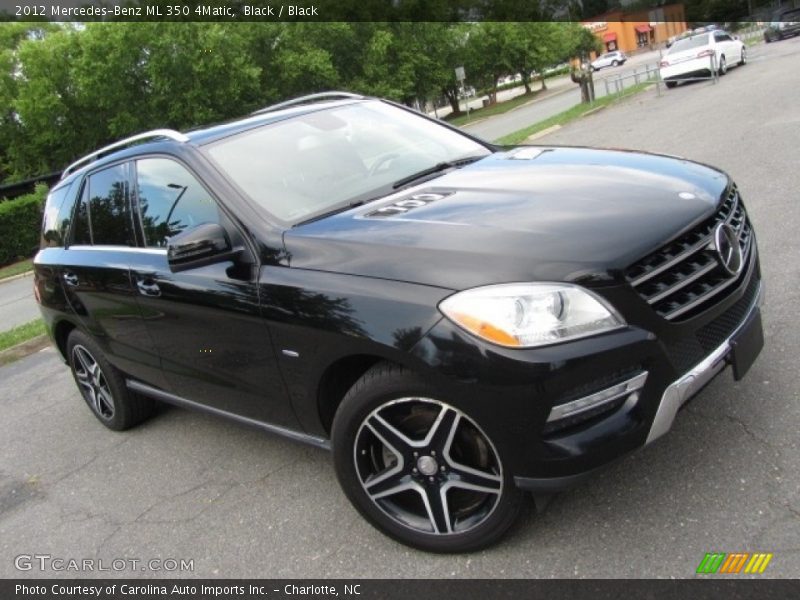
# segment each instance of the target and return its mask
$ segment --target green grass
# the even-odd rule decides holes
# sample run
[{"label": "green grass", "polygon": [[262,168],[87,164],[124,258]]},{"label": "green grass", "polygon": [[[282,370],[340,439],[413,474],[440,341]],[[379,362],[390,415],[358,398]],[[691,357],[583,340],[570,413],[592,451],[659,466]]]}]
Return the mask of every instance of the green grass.
[{"label": "green grass", "polygon": [[598,99],[592,104],[580,104],[554,116],[502,137],[493,141],[501,145],[518,145],[535,133],[556,125],[563,125],[580,117],[586,113],[599,107],[608,106],[622,99],[636,94],[655,83],[651,81],[637,84],[623,90],[619,95],[611,94]]},{"label": "green grass", "polygon": [[44,323],[41,319],[37,319],[0,333],[0,351],[5,350],[11,347],[29,340],[45,333],[46,332]]},{"label": "green grass", "polygon": [[20,274],[28,272],[33,270],[33,259],[27,259],[22,261],[8,265],[4,267],[0,267],[0,280]]}]

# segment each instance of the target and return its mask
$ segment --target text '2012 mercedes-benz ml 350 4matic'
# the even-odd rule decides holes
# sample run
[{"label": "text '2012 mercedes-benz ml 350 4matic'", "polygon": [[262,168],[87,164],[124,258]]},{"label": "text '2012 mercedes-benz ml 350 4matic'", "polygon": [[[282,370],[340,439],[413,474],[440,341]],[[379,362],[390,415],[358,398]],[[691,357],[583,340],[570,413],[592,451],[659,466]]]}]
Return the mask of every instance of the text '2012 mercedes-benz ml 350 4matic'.
[{"label": "text '2012 mercedes-benz ml 350 4matic'", "polygon": [[68,167],[46,202],[41,249],[35,260],[35,292],[51,336],[92,413],[109,429],[124,430],[150,416],[156,401],[201,409],[330,450],[341,487],[360,513],[379,530],[407,544],[431,551],[470,551],[496,541],[514,521],[529,495],[553,493],[668,432],[680,407],[729,364],[736,379],[743,377],[764,345],[760,315],[762,288],[755,234],[736,184],[720,170],[678,158],[635,152],[568,147],[497,147],[389,101],[331,92],[279,104],[233,122],[188,132],[156,129],[103,148]]}]

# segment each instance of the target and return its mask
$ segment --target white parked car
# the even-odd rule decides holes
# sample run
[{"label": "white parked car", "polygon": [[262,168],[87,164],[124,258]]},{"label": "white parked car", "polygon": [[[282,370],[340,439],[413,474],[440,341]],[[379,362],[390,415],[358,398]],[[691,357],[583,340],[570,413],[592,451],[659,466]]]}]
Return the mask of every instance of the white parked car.
[{"label": "white parked car", "polygon": [[613,51],[601,55],[594,60],[591,64],[592,69],[596,71],[604,67],[621,65],[627,60],[627,56],[622,51]]},{"label": "white parked car", "polygon": [[679,81],[696,77],[711,76],[715,69],[719,75],[724,75],[730,66],[737,65],[744,65],[747,61],[745,44],[724,31],[719,30],[704,32],[677,40],[674,43],[663,57],[659,65],[661,77],[668,87],[675,87]]}]

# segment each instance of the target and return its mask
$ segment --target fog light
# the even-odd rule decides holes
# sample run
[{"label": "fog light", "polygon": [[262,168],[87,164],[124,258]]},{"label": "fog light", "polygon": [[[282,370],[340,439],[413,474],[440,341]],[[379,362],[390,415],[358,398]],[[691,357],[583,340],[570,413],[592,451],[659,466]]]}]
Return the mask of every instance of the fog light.
[{"label": "fog light", "polygon": [[547,419],[547,423],[551,430],[556,428],[556,423],[565,420],[571,420],[576,417],[588,417],[589,413],[600,414],[618,400],[622,403],[626,400],[635,396],[634,400],[638,400],[638,393],[643,388],[649,373],[645,371],[627,380],[590,395],[553,407]]}]

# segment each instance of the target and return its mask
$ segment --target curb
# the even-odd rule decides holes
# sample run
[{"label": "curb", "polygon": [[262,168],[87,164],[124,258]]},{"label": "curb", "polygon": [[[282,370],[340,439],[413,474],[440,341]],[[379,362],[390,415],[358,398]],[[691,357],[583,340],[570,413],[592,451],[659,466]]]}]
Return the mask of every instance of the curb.
[{"label": "curb", "polygon": [[537,139],[545,136],[558,130],[562,127],[560,124],[556,124],[533,134],[524,140],[523,144],[526,144]]},{"label": "curb", "polygon": [[35,271],[31,270],[32,271],[27,271],[23,273],[7,277],[0,279],[0,286],[4,283],[14,281],[26,277],[32,277]]},{"label": "curb", "polygon": [[50,340],[48,334],[42,334],[26,341],[6,349],[0,352],[0,367],[35,353],[49,346]]},{"label": "curb", "polygon": [[603,110],[607,108],[607,105],[603,105],[591,109],[580,115],[581,118],[594,114]]}]

